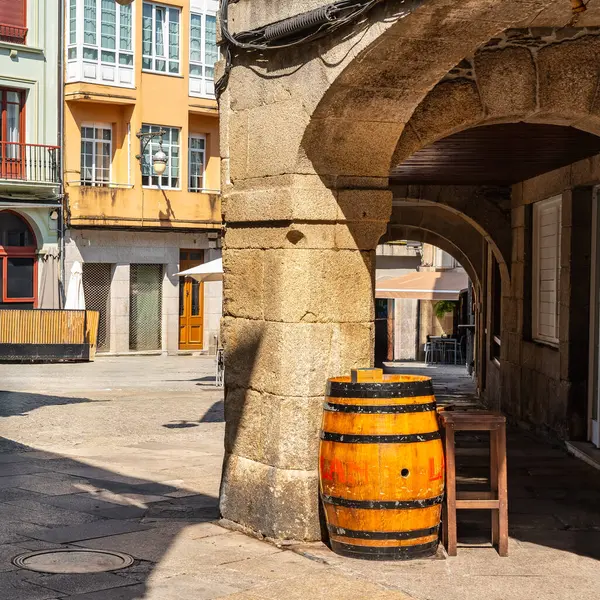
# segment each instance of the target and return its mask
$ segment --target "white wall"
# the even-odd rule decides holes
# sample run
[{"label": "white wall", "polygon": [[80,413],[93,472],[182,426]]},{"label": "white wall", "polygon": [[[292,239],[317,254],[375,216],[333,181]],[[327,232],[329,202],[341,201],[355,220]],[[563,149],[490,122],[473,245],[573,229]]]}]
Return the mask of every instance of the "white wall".
[{"label": "white wall", "polygon": [[421,263],[421,256],[419,250],[416,246],[411,246],[395,244],[384,244],[378,246],[376,250],[376,280],[398,277],[417,270]]}]

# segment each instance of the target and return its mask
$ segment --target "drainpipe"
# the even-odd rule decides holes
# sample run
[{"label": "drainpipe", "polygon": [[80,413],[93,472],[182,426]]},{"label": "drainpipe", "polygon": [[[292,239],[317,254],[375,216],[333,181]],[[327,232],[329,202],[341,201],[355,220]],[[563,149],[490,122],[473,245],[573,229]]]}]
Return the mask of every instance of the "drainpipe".
[{"label": "drainpipe", "polygon": [[65,214],[64,205],[65,201],[64,192],[63,172],[64,156],[64,21],[63,6],[64,0],[58,0],[58,18],[59,30],[62,34],[58,36],[58,71],[57,75],[58,89],[58,136],[57,140],[59,148],[58,172],[59,182],[59,196],[62,206],[59,212],[59,222],[58,226],[59,236],[59,255],[60,275],[59,298],[59,306],[64,308],[65,298]]}]

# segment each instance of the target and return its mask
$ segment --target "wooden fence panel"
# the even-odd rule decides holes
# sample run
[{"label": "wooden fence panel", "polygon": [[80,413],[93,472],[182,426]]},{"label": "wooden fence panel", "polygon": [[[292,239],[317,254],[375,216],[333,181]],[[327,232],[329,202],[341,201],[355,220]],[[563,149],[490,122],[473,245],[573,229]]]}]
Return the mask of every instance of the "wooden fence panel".
[{"label": "wooden fence panel", "polygon": [[0,310],[0,343],[13,344],[91,344],[95,347],[98,327],[99,314],[95,311],[42,310]]}]

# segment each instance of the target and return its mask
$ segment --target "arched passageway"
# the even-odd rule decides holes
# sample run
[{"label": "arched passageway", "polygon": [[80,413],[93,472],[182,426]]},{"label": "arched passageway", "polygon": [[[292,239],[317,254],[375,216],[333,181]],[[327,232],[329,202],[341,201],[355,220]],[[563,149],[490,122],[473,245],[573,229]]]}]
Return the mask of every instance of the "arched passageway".
[{"label": "arched passageway", "polygon": [[[460,365],[462,374],[477,372],[480,359],[473,334],[476,326],[479,291],[481,287],[479,276],[473,268],[471,260],[453,244],[435,233],[407,225],[391,225],[376,251],[375,295],[376,299],[375,326],[375,365],[388,372],[400,365],[404,368],[406,362],[420,361],[414,367],[425,367],[429,364]],[[474,381],[464,388],[471,397],[476,393]],[[448,342],[440,341],[440,337],[448,338]]]},{"label": "arched passageway", "polygon": [[[599,82],[600,39],[592,26],[600,25],[600,9],[592,6],[572,28],[570,3],[553,0],[532,2],[471,0],[465,3],[428,0],[414,3],[388,1],[369,14],[366,22],[351,35],[348,31],[298,50],[282,50],[258,60],[252,54],[237,55],[221,103],[223,118],[224,213],[226,221],[223,337],[226,347],[226,455],[220,507],[224,516],[270,536],[314,539],[320,536],[317,499],[317,451],[322,397],[326,378],[372,362],[374,249],[386,231],[418,232],[459,249],[481,283],[480,310],[488,375],[486,400],[518,419],[563,437],[585,437],[588,328],[580,322],[589,312],[592,187],[600,177],[595,134],[600,133]],[[548,297],[532,287],[534,228],[545,218],[550,218],[553,286]],[[231,6],[236,29],[250,29],[259,13]],[[281,3],[266,19],[288,16],[299,8]],[[530,141],[528,161],[511,155],[524,139]],[[532,321],[534,301],[543,314]],[[560,196],[560,203],[533,205]],[[579,256],[577,265],[565,257]]]}]

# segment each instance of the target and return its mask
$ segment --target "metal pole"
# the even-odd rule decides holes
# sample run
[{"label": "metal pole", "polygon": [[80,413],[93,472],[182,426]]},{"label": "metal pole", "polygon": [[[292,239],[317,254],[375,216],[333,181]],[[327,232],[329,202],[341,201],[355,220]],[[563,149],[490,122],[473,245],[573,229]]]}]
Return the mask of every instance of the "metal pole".
[{"label": "metal pole", "polygon": [[64,0],[58,0],[58,19],[60,30],[63,34],[59,35],[58,58],[58,136],[59,156],[57,162],[57,173],[59,181],[59,197],[61,200],[61,207],[59,210],[59,221],[57,230],[60,232],[59,261],[60,276],[59,295],[59,307],[64,307],[65,301],[65,279],[66,275],[65,268],[65,223],[64,216],[65,212],[64,207],[65,198],[64,193],[63,168],[64,160],[64,34],[64,23],[63,4]]}]

